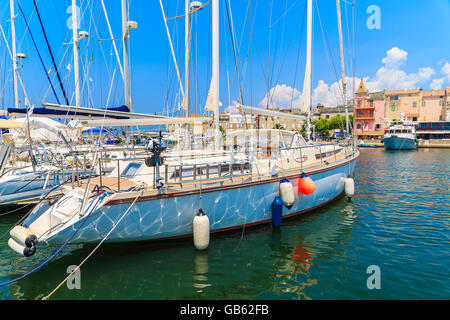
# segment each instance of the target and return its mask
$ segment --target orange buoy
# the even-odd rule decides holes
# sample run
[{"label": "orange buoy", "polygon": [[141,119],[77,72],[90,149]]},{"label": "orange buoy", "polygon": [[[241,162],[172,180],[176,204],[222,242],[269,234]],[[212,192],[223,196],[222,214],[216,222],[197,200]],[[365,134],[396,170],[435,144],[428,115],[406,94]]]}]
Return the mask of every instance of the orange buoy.
[{"label": "orange buoy", "polygon": [[315,184],[312,179],[308,177],[304,172],[298,182],[298,191],[305,195],[310,195],[314,193],[315,191]]}]

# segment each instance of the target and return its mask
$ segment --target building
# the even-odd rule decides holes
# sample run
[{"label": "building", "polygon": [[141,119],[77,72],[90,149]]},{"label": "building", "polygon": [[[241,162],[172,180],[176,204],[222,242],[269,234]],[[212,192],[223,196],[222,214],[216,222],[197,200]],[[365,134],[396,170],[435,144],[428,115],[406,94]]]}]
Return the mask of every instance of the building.
[{"label": "building", "polygon": [[450,122],[425,122],[419,124],[417,131],[417,135],[419,139],[426,140],[450,140]]},{"label": "building", "polygon": [[447,87],[445,91],[446,91],[446,104],[445,102],[446,108],[446,112],[445,110],[446,117],[446,121],[450,121],[450,87]]},{"label": "building", "polygon": [[446,110],[445,106],[446,100],[446,90],[434,90],[430,91],[422,91],[422,105],[421,103],[419,122],[432,122],[445,121],[446,117]]},{"label": "building", "polygon": [[220,125],[225,131],[229,130],[250,129],[256,129],[256,122],[257,116],[248,114],[244,116],[240,113],[234,113],[222,112],[219,117],[219,121]]},{"label": "building", "polygon": [[[320,119],[325,119],[329,120],[336,116],[345,116],[345,106],[330,107],[326,107],[320,104],[317,107],[316,111],[313,112],[313,119],[322,120]],[[348,110],[349,116],[353,114],[354,109],[352,105],[348,106]]]},{"label": "building", "polygon": [[[273,116],[261,115],[257,115],[255,121],[256,119],[256,128],[263,129],[283,129],[293,131],[300,131],[303,127],[306,121],[300,121],[297,119],[292,119],[288,116],[280,118]],[[286,113],[287,115],[292,114],[297,115],[301,115],[300,110],[296,109],[270,109],[278,112]]]},{"label": "building", "polygon": [[356,132],[359,138],[364,139],[380,138],[384,135],[386,127],[385,120],[385,98],[384,91],[372,93],[369,93],[364,84],[362,79],[355,97],[355,120]]},{"label": "building", "polygon": [[385,113],[384,117],[386,124],[390,124],[396,121],[406,121],[415,123],[419,123],[422,101],[422,89],[413,89],[411,90],[407,90],[385,91]]},{"label": "building", "polygon": [[[213,127],[213,123],[212,121],[210,122],[205,122],[201,124],[200,123],[190,124],[191,132],[195,135],[203,135],[210,131],[214,129]],[[166,130],[167,132],[176,136],[184,136],[186,131],[185,130],[186,125],[177,123],[175,124],[170,124],[166,125]],[[198,117],[202,117],[201,115],[197,114],[190,114],[189,117],[192,118]],[[184,116],[178,116],[175,118],[184,118]]]}]

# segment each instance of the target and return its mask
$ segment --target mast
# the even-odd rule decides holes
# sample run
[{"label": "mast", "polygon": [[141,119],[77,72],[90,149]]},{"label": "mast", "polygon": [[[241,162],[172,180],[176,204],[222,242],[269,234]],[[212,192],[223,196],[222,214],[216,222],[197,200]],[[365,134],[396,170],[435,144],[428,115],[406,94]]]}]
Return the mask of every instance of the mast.
[{"label": "mast", "polygon": [[121,0],[122,18],[122,30],[123,52],[123,65],[124,87],[124,96],[125,104],[129,107],[131,112],[133,112],[130,90],[130,82],[129,65],[128,46],[129,28],[127,16],[127,0]]},{"label": "mast", "polygon": [[303,98],[302,111],[306,111],[308,115],[307,120],[307,131],[306,129],[307,137],[308,142],[312,140],[311,137],[311,66],[312,44],[312,0],[308,0],[307,7],[307,44],[305,76],[303,88]]},{"label": "mast", "polygon": [[216,148],[218,148],[219,138],[220,133],[219,128],[219,79],[220,81],[219,74],[220,70],[219,65],[219,0],[212,0],[212,65],[213,89],[212,93],[213,101],[214,112],[214,116],[216,143]]},{"label": "mast", "polygon": [[75,90],[76,106],[77,108],[81,106],[80,87],[79,65],[78,44],[78,26],[77,7],[76,0],[72,0],[72,19],[73,41],[73,46],[74,64]]},{"label": "mast", "polygon": [[16,41],[15,20],[15,15],[14,0],[10,0],[10,8],[11,30],[11,37],[12,41],[11,42],[12,50],[13,76],[14,98],[14,102],[15,108],[19,108],[18,82],[17,75],[17,62]]},{"label": "mast", "polygon": [[191,45],[191,29],[190,4],[190,0],[185,0],[185,86],[184,107],[185,112],[187,118],[190,114],[190,67]]},{"label": "mast", "polygon": [[336,0],[337,13],[338,23],[339,38],[340,50],[340,54],[341,70],[342,80],[343,96],[345,109],[346,123],[346,130],[348,136],[350,132],[349,129],[349,118],[346,94],[346,84],[345,65],[343,47],[343,41],[342,26],[341,17],[340,0]]}]

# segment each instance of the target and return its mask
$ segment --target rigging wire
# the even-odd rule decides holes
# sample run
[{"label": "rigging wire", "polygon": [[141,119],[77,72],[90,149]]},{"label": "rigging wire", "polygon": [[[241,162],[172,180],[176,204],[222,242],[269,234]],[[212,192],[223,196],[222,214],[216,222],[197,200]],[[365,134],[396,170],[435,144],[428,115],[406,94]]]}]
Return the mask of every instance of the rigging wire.
[{"label": "rigging wire", "polygon": [[[59,71],[56,65],[55,59],[50,45],[48,39],[39,11],[37,5],[36,0],[33,0],[34,7],[44,36],[47,46],[50,55],[52,60],[53,66],[55,70],[59,83],[62,92],[66,103],[68,106],[68,101],[66,93],[60,76]],[[19,6],[20,8],[20,3]],[[31,30],[30,33],[31,35]]]},{"label": "rigging wire", "polygon": [[[325,29],[324,28],[323,22],[321,17],[320,8],[317,0],[316,1],[316,7],[318,14],[319,21],[321,28],[322,33],[327,54],[329,66],[332,72],[333,70],[336,79],[336,81],[339,85],[339,78],[330,45],[329,44],[328,37]],[[335,98],[338,105],[337,107],[339,111],[339,113],[341,113],[341,109],[339,105],[339,94],[338,94],[334,91]],[[346,101],[341,86],[337,85],[340,92],[340,95],[344,102],[345,105]],[[340,116],[340,120],[342,128],[344,128],[345,127],[342,119],[342,116]],[[331,68],[331,64],[332,66],[334,68]]]},{"label": "rigging wire", "polygon": [[[58,97],[51,81],[48,73],[39,50],[36,43],[33,35],[30,28],[24,13],[21,6],[19,2],[17,2],[21,13],[23,18],[26,25],[26,29],[29,33],[36,51],[42,66],[46,75],[46,77],[49,82],[52,89],[54,95],[59,104],[60,103]],[[25,35],[26,33],[26,31],[25,30]]]}]

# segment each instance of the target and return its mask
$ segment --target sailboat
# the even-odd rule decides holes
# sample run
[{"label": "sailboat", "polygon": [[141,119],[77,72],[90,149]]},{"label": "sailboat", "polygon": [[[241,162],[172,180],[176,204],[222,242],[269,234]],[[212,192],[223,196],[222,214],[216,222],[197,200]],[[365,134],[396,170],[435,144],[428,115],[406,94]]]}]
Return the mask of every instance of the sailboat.
[{"label": "sailboat", "polygon": [[[110,119],[80,121],[80,125],[86,128],[105,126],[167,125],[178,124],[190,127],[210,125],[214,128],[213,139],[206,139],[201,148],[168,149],[161,134],[146,145],[149,156],[117,160],[117,167],[109,174],[82,180],[79,185],[65,185],[65,195],[53,203],[43,203],[34,208],[20,226],[14,227],[10,233],[9,246],[18,253],[25,256],[32,256],[40,245],[64,245],[70,243],[128,242],[182,238],[193,238],[195,246],[201,250],[209,246],[209,234],[272,222],[277,228],[284,219],[304,213],[325,205],[340,197],[346,189],[351,190],[352,178],[359,152],[353,140],[325,145],[314,143],[309,136],[306,141],[297,131],[263,129],[234,132],[224,135],[219,133],[219,0],[212,0],[212,81],[208,100],[214,117],[198,117],[118,120]],[[276,117],[287,117],[283,113],[265,109],[248,107],[240,105],[241,112],[256,114],[269,114]],[[311,51],[312,16],[312,0],[308,0],[308,50]],[[305,92],[304,100],[307,108],[311,109],[310,87]],[[304,81],[310,81],[312,64],[308,63]]]},{"label": "sailboat", "polygon": [[[11,46],[8,42],[2,29],[2,34],[12,61],[14,108],[8,108],[8,116],[24,118],[4,120],[0,123],[1,129],[10,129],[9,134],[2,134],[0,170],[0,206],[6,205],[29,204],[40,202],[44,196],[50,192],[54,195],[60,191],[60,186],[68,181],[73,183],[83,177],[97,174],[101,171],[111,172],[111,166],[103,162],[103,168],[98,168],[92,156],[92,150],[98,150],[95,145],[85,145],[78,143],[81,134],[76,126],[69,126],[50,119],[49,117],[70,118],[74,119],[96,118],[100,117],[127,118],[134,115],[125,107],[94,110],[81,107],[80,80],[78,61],[78,42],[88,34],[84,32],[78,33],[76,15],[74,14],[73,42],[75,98],[76,103],[75,107],[57,105],[49,103],[44,103],[44,108],[35,108],[30,105],[26,92],[18,71],[18,59],[26,55],[17,53],[16,44],[15,19],[15,1],[10,1]],[[100,151],[108,153],[111,158],[125,156],[136,151],[136,149],[130,151],[110,145],[107,150],[103,147]],[[19,89],[19,82],[24,92],[26,108],[20,108]],[[60,82],[67,104],[68,102],[62,83]],[[40,141],[45,135],[46,145]],[[34,2],[36,12],[40,19],[39,12]],[[76,2],[71,8],[76,11]],[[52,65],[56,68],[55,60]],[[128,99],[126,103],[130,105]],[[52,138],[48,139],[49,134]]]}]

